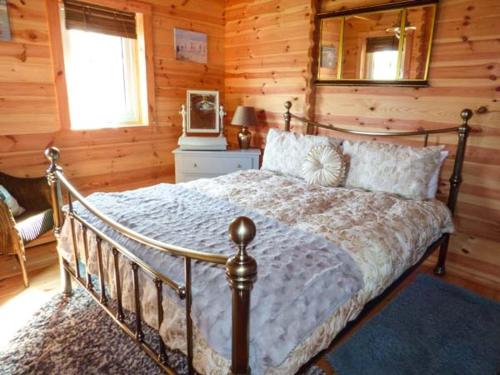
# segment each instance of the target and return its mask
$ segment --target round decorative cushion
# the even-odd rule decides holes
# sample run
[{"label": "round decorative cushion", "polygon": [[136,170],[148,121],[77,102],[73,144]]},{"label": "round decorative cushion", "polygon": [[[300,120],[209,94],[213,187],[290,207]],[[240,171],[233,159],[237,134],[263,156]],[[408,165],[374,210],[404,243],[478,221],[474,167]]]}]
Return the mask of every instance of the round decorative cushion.
[{"label": "round decorative cushion", "polygon": [[345,174],[345,164],[342,153],[338,149],[328,145],[314,146],[307,155],[302,166],[303,177],[307,183],[333,187],[339,186],[343,182]]}]

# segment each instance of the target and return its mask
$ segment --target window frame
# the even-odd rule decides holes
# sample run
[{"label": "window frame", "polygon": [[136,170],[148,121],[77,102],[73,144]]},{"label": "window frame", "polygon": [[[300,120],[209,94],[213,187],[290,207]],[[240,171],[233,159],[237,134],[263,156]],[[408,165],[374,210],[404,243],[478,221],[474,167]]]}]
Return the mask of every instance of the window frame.
[{"label": "window frame", "polygon": [[106,125],[98,126],[87,129],[75,129],[71,127],[67,84],[66,80],[62,28],[62,20],[60,14],[60,5],[63,0],[46,0],[47,16],[48,14],[49,38],[52,58],[58,117],[60,130],[83,131],[90,131],[106,129],[115,129],[156,125],[155,106],[155,87],[154,76],[153,43],[152,5],[132,0],[84,0],[87,2],[93,4],[125,11],[136,13],[138,60],[140,78],[138,83],[141,95],[145,95],[145,100],[141,100],[142,123],[123,123],[113,126]]},{"label": "window frame", "polygon": [[[96,121],[92,122],[83,122],[78,120],[73,113],[75,104],[80,105],[83,103],[78,102],[76,97],[72,99],[72,95],[78,94],[78,87],[71,84],[74,77],[71,76],[80,70],[78,66],[79,62],[74,54],[79,48],[78,44],[74,44],[73,36],[72,32],[79,32],[81,37],[86,38],[88,33],[78,30],[66,30],[63,24],[61,31],[63,38],[63,48],[66,67],[66,74],[69,109],[72,130],[86,130],[106,128],[115,128],[119,127],[144,125],[144,117],[143,108],[141,105],[142,101],[146,99],[140,85],[139,59],[138,44],[136,39],[128,39],[115,36],[110,37],[120,39],[121,50],[121,64],[122,70],[125,79],[120,83],[124,86],[125,101],[127,105],[126,111],[122,112],[120,117],[113,118],[113,123],[108,123]],[[98,35],[105,38],[110,36],[106,34],[92,33],[94,38]],[[63,19],[63,11],[61,8],[61,19]],[[86,108],[86,110],[92,110],[92,108]]]}]

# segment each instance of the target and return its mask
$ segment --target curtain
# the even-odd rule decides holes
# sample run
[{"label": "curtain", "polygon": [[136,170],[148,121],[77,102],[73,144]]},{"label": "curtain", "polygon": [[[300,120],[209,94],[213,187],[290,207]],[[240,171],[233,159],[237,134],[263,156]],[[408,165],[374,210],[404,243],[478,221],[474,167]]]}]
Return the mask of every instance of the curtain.
[{"label": "curtain", "polygon": [[135,13],[128,12],[100,6],[95,5],[75,0],[64,0],[65,23],[66,29],[76,29],[117,36],[135,39],[137,38]]}]

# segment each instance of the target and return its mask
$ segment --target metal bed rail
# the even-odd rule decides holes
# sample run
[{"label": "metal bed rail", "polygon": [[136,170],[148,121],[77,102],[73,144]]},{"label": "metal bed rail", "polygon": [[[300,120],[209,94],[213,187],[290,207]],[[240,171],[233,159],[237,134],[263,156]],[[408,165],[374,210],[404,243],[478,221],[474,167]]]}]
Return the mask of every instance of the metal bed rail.
[{"label": "metal bed rail", "polygon": [[[50,189],[54,219],[54,234],[59,242],[64,218],[69,221],[71,235],[73,262],[71,264],[59,254],[60,265],[64,294],[69,297],[72,293],[71,278],[90,293],[93,298],[113,319],[123,331],[133,339],[166,373],[175,374],[175,370],[168,363],[165,344],[159,332],[159,328],[164,320],[163,299],[163,287],[171,288],[185,304],[186,349],[187,365],[189,374],[195,373],[193,365],[193,324],[191,316],[192,296],[192,262],[197,261],[225,266],[225,274],[232,293],[232,345],[231,374],[249,374],[249,330],[251,290],[257,275],[257,265],[255,259],[248,254],[247,247],[256,235],[256,228],[252,220],[246,217],[238,217],[229,226],[229,236],[236,245],[237,251],[235,255],[230,257],[181,247],[152,239],[122,225],[101,212],[83,197],[64,175],[63,170],[57,163],[61,155],[57,148],[51,147],[46,150],[45,154],[50,163],[47,173],[47,178]],[[74,210],[74,201],[78,201],[90,213],[119,234],[148,247],[183,259],[184,279],[182,285],[157,271],[107,234],[86,220]],[[140,271],[150,279],[156,287],[156,299],[158,330],[156,337],[158,350],[145,340],[143,315],[141,309],[140,293],[141,287],[139,275]],[[134,308],[134,322],[131,327],[126,321],[123,304],[123,287],[120,275],[120,260],[127,263],[132,273]],[[106,291],[110,288],[106,284],[103,258],[104,242],[108,244],[107,249],[111,249],[107,259],[112,259],[114,288],[116,296],[116,304],[112,304]],[[95,285],[89,269],[89,234],[95,237],[98,271],[96,276],[98,285]],[[62,187],[67,193],[67,205],[63,209]],[[78,250],[79,238],[84,245],[82,251]],[[80,237],[78,238],[76,225],[80,226]],[[80,268],[84,264],[84,276]],[[79,257],[83,252],[83,260]]]}]

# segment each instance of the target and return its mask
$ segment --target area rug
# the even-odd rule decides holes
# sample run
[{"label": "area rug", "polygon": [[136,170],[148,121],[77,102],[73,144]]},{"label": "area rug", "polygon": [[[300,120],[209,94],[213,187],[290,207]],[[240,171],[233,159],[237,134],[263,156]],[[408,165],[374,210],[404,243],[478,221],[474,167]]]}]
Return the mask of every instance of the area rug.
[{"label": "area rug", "polygon": [[[84,290],[78,287],[71,298],[65,298],[61,295],[57,295],[41,308],[37,314],[11,341],[5,351],[0,351],[0,375],[36,374],[79,375],[108,375],[143,374],[152,375],[163,374],[160,368],[128,337]],[[177,351],[167,351],[168,364],[180,375],[187,374],[187,366],[185,356]],[[157,349],[157,339],[154,331],[145,326],[144,331],[146,340]],[[325,374],[319,368],[313,367],[307,371],[307,375],[318,375]],[[126,320],[131,326],[134,318],[133,313],[127,313]]]},{"label": "area rug", "polygon": [[[66,375],[97,374],[139,374],[158,375],[163,373],[160,369],[113,321],[83,289],[76,287],[72,298],[66,298],[59,294],[42,307],[37,314],[11,341],[7,350],[0,352],[0,375],[34,374],[62,374]],[[184,356],[178,352],[168,352],[169,363],[180,374],[187,374],[187,368]],[[155,343],[154,332],[146,327],[144,330],[147,342]],[[133,316],[128,314],[126,320],[132,322]]]},{"label": "area rug", "polygon": [[451,285],[431,276],[420,275],[407,288],[341,346],[333,352],[327,354],[327,360],[339,375],[384,375],[417,374],[500,375],[500,303],[482,298],[468,291]]}]

